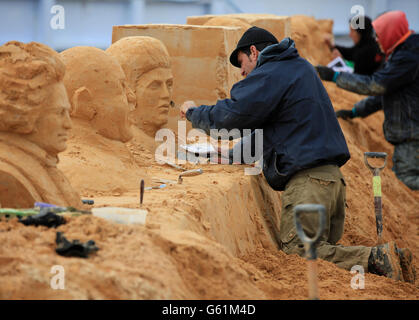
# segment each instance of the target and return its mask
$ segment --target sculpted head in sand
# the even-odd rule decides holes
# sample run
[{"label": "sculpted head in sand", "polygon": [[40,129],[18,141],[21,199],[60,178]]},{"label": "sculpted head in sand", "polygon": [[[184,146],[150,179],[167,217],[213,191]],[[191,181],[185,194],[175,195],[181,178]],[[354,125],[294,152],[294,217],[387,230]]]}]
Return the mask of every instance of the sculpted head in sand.
[{"label": "sculpted head in sand", "polygon": [[14,207],[26,205],[32,207],[34,201],[43,201],[63,205],[80,205],[80,199],[61,172],[55,167],[58,162],[57,154],[65,150],[68,133],[72,126],[69,114],[70,106],[65,88],[62,80],[65,73],[65,67],[56,52],[47,46],[34,42],[27,44],[15,41],[11,41],[0,47],[0,182],[0,204]]},{"label": "sculpted head in sand", "polygon": [[135,96],[127,84],[125,75],[117,60],[98,48],[81,46],[68,49],[59,54],[66,67],[66,73],[64,78],[64,82],[71,104],[71,115],[74,120],[81,119],[88,122],[98,133],[107,138],[124,142],[129,141],[133,136],[131,128],[132,122],[130,118],[130,113],[135,109]]},{"label": "sculpted head in sand", "polygon": [[121,39],[110,46],[106,52],[116,58],[124,70],[131,88],[134,90],[137,100],[137,107],[134,113],[135,121],[138,127],[149,135],[153,137],[158,130],[168,122],[168,113],[172,95],[173,80],[173,76],[171,71],[170,58],[166,48],[161,41],[150,37],[136,36]]}]

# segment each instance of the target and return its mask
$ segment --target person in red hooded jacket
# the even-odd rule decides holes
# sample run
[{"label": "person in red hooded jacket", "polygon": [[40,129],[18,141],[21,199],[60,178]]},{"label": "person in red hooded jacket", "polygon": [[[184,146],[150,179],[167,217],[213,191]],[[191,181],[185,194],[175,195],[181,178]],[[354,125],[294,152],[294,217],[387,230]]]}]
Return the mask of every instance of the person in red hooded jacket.
[{"label": "person in red hooded jacket", "polygon": [[343,72],[336,72],[329,68],[322,66],[317,66],[316,68],[322,80],[333,81],[341,88],[360,94],[369,95],[369,97],[360,101],[350,110],[340,110],[336,112],[337,117],[348,119],[359,117],[365,117],[379,110],[383,110],[385,117],[383,128],[386,140],[394,145],[393,164],[393,170],[398,178],[412,190],[419,190],[419,36],[410,30],[405,13],[401,11],[392,11],[382,14],[372,22],[380,48],[385,55],[386,60],[383,68],[368,76]]}]

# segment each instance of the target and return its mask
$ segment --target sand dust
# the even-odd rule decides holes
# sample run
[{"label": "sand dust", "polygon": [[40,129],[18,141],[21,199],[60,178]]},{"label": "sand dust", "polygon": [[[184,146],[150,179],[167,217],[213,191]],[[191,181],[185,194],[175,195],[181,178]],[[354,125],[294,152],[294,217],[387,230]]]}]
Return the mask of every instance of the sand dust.
[{"label": "sand dust", "polygon": [[[281,193],[271,190],[262,176],[245,176],[242,165],[187,165],[188,169],[201,167],[205,174],[185,178],[183,184],[175,184],[160,190],[145,191],[143,208],[149,211],[146,226],[119,225],[91,216],[74,217],[56,230],[43,227],[24,226],[16,221],[0,221],[0,298],[27,299],[307,299],[306,259],[294,255],[287,255],[277,249],[273,234],[278,226]],[[347,182],[347,207],[344,237],[339,243],[346,245],[375,245],[376,239],[372,184],[372,175],[363,163],[363,151],[386,151],[391,158],[393,147],[384,140],[382,129],[383,113],[379,112],[365,119],[340,120],[351,154],[351,159],[342,169]],[[399,246],[408,247],[413,251],[415,264],[418,269],[419,244],[418,233],[419,213],[418,209],[419,193],[410,190],[399,181],[391,170],[391,160],[382,174],[384,240],[395,240]],[[365,290],[355,290],[350,287],[353,274],[325,261],[319,261],[319,294],[322,299],[419,299],[418,284],[399,282],[371,274],[365,274]],[[139,207],[139,189],[134,187],[119,190],[117,195],[112,189],[113,181],[120,178],[101,171],[90,170],[89,179],[70,173],[83,166],[80,159],[86,155],[74,153],[77,142],[67,152],[59,164],[82,196],[95,198],[95,207],[110,206]],[[93,240],[101,250],[87,259],[60,257],[55,252],[55,231],[62,231],[68,239]],[[140,163],[148,178],[178,179],[179,171],[166,165],[159,165],[154,162],[154,153],[145,147],[136,151],[134,162]],[[332,83],[325,83],[335,109],[349,109],[362,97],[339,89]],[[311,37],[319,42],[320,31],[311,32],[312,19],[297,17],[299,28],[295,33],[297,46],[301,54],[312,48],[312,42],[305,49],[303,40]],[[54,290],[50,288],[51,268],[55,265],[63,265],[66,273],[65,290]],[[323,61],[321,54],[328,55],[328,49],[318,46],[308,57],[312,63]],[[90,161],[100,163],[103,154],[90,153]],[[141,179],[140,173],[132,171],[132,180]],[[86,182],[90,188],[82,188]]]}]

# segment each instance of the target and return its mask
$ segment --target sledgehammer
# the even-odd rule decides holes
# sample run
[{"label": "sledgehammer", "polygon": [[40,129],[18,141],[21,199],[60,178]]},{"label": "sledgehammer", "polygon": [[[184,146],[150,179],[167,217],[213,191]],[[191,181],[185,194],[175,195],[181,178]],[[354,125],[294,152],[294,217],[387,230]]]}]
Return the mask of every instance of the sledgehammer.
[{"label": "sledgehammer", "polygon": [[[383,225],[382,212],[382,201],[381,184],[381,180],[380,173],[384,168],[386,164],[387,160],[387,154],[384,152],[364,152],[364,161],[366,166],[370,169],[373,174],[373,184],[374,204],[376,220],[376,226],[378,239],[377,241],[378,245],[383,243],[382,236]],[[384,159],[384,164],[380,167],[375,167],[371,166],[368,162],[368,158],[380,158]]]},{"label": "sledgehammer", "polygon": [[[306,254],[308,269],[309,300],[319,300],[317,278],[317,254],[315,246],[317,241],[322,234],[325,226],[325,208],[323,205],[315,204],[302,204],[295,206],[294,211],[294,223],[296,227],[296,232],[300,239],[304,244]],[[302,212],[313,213],[319,213],[319,225],[316,234],[313,238],[309,238],[304,231],[299,217]]]}]

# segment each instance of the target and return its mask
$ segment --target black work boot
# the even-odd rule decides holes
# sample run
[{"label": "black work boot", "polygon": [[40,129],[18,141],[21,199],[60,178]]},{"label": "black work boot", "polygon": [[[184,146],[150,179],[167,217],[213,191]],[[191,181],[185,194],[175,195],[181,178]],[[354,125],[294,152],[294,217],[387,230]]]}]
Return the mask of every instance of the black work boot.
[{"label": "black work boot", "polygon": [[414,267],[412,262],[413,258],[412,252],[409,249],[405,248],[398,248],[397,251],[400,258],[401,267],[404,281],[407,282],[411,283],[415,283],[416,277],[416,271]]},{"label": "black work boot", "polygon": [[403,280],[403,277],[401,267],[400,260],[395,242],[389,242],[372,248],[370,256],[368,262],[368,271],[375,274],[385,276],[394,280]]}]

